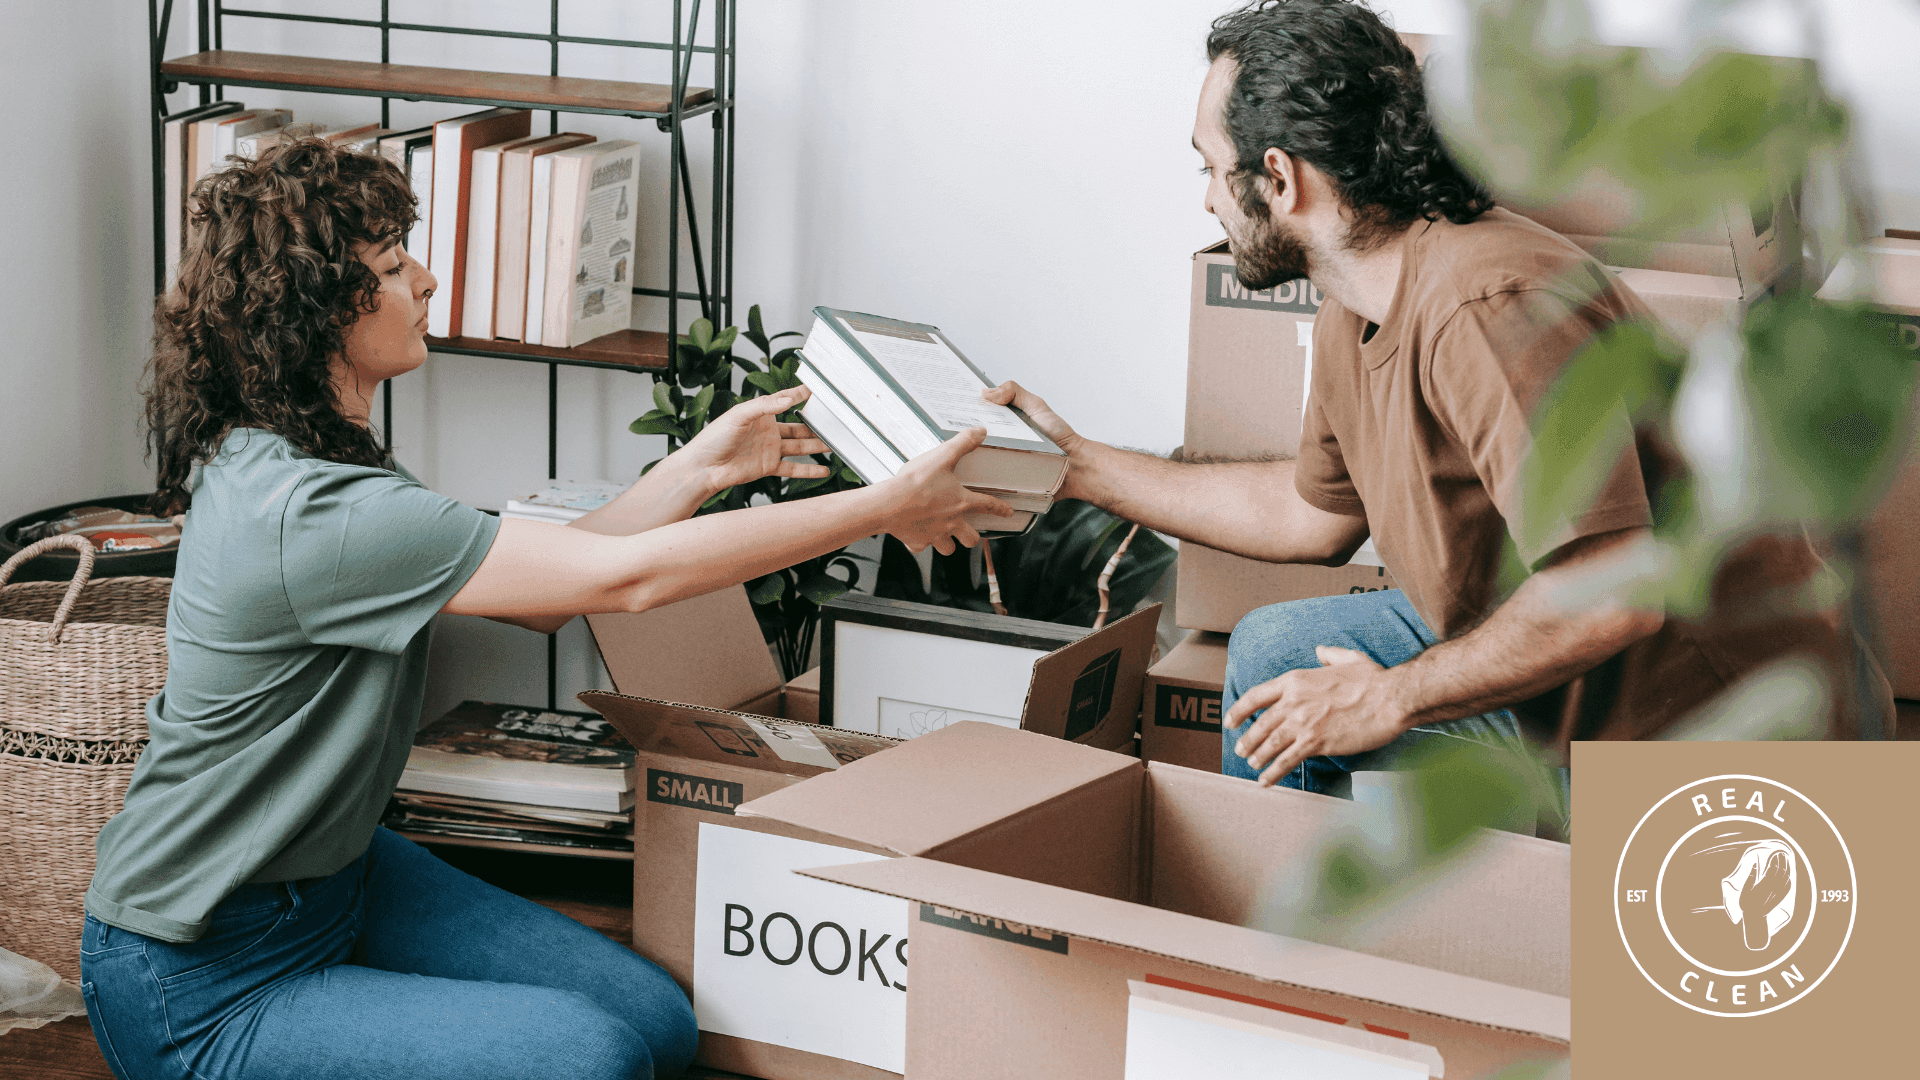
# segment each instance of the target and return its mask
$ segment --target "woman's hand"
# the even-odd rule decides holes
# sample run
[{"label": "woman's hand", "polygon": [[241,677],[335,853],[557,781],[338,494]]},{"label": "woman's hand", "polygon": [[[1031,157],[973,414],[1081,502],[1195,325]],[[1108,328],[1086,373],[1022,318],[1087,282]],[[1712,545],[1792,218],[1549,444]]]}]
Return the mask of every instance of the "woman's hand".
[{"label": "woman's hand", "polygon": [[810,392],[804,387],[796,387],[774,394],[740,402],[713,420],[673,457],[675,465],[707,475],[712,493],[768,476],[795,478],[822,478],[831,474],[827,466],[783,460],[787,458],[828,452],[828,447],[802,423],[780,423],[777,416],[805,402]]},{"label": "woman's hand", "polygon": [[953,471],[959,460],[981,444],[986,436],[985,428],[975,428],[963,432],[908,461],[897,474],[877,487],[893,499],[887,530],[916,552],[930,545],[943,555],[952,554],[956,542],[970,548],[980,541],[977,531],[964,520],[972,514],[1011,517],[1014,511],[998,499],[962,487]]}]

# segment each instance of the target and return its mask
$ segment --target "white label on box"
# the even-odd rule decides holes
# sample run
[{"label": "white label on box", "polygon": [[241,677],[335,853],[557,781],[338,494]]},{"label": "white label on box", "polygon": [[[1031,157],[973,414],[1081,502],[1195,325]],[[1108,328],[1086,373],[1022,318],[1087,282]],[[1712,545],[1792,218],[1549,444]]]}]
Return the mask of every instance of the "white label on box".
[{"label": "white label on box", "polygon": [[894,738],[905,739],[916,737],[960,721],[980,721],[1015,729],[1020,727],[1019,719],[884,697],[878,699],[878,734]]},{"label": "white label on box", "polygon": [[834,769],[842,764],[814,733],[802,727],[744,716],[745,721],[782,760]]},{"label": "white label on box", "polygon": [[1444,1076],[1444,1067],[1436,1049],[1408,1040],[1244,1002],[1130,980],[1125,1080],[1190,1080],[1193,1076],[1218,1080],[1422,1080]]},{"label": "white label on box", "polygon": [[895,1072],[904,1072],[908,902],[794,874],[793,870],[881,859],[886,856],[704,822],[699,829],[692,998],[700,1029],[847,1060]]}]

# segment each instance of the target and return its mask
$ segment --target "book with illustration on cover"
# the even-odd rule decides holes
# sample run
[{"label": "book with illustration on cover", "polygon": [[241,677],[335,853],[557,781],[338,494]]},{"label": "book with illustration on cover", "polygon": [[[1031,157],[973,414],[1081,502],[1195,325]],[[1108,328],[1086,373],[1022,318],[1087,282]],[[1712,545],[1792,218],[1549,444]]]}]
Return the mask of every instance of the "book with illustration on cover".
[{"label": "book with illustration on cover", "polygon": [[958,463],[955,475],[970,489],[998,497],[1017,512],[1010,520],[974,514],[967,522],[984,536],[1021,533],[1049,508],[1066,474],[1066,455],[1017,410],[984,400],[980,392],[995,385],[936,326],[817,306],[815,323],[799,354],[798,377],[813,393],[801,410],[804,421],[865,481],[875,484],[892,476],[909,460],[972,427],[985,427],[988,438]]},{"label": "book with illustration on cover", "polygon": [[597,714],[538,710],[514,705],[469,701],[419,730],[398,786],[404,791],[613,813],[632,807],[634,749]]}]

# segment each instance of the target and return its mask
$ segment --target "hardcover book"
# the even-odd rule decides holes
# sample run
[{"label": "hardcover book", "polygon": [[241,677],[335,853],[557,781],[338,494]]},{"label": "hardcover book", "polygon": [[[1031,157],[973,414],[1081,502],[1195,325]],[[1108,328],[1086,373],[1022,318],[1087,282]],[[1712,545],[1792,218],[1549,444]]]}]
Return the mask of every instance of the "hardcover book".
[{"label": "hardcover book", "polygon": [[565,348],[630,327],[637,217],[639,145],[627,139],[585,145],[547,155],[553,161],[543,303],[542,345]]},{"label": "hardcover book", "polygon": [[989,402],[979,395],[995,383],[971,363],[937,327],[819,306],[814,325],[800,354],[799,378],[813,393],[800,411],[808,424],[862,479],[874,484],[895,474],[907,461],[972,427],[985,427],[988,439],[963,459],[955,471],[966,487],[1001,498],[1017,511],[1013,519],[980,516],[968,522],[985,536],[1024,532],[1049,507],[1066,474],[1066,455],[1019,411]]},{"label": "hardcover book", "polygon": [[430,270],[441,286],[429,301],[429,335],[448,338],[463,328],[470,180],[475,149],[526,137],[531,129],[531,111],[497,108],[438,122],[434,125],[432,214],[428,250]]},{"label": "hardcover book", "polygon": [[510,705],[467,701],[419,731],[398,786],[404,791],[604,812],[621,812],[632,806],[634,749],[602,718],[594,714],[536,710]]}]

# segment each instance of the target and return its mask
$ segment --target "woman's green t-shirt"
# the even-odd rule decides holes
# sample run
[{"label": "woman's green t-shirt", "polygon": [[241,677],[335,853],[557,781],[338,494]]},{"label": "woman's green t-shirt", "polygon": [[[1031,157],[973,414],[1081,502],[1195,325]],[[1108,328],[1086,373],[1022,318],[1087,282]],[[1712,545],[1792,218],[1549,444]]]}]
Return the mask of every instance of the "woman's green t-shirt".
[{"label": "woman's green t-shirt", "polygon": [[194,940],[205,930],[211,909],[241,883],[294,880],[335,874],[363,852],[404,766],[422,707],[431,619],[479,567],[498,528],[497,519],[429,491],[408,473],[334,463],[305,456],[276,434],[241,428],[198,474],[180,544],[167,621],[168,679],[146,708],[151,741],[135,769],[123,809],[97,837],[97,869],[85,899],[89,913],[111,925],[175,943]]}]

